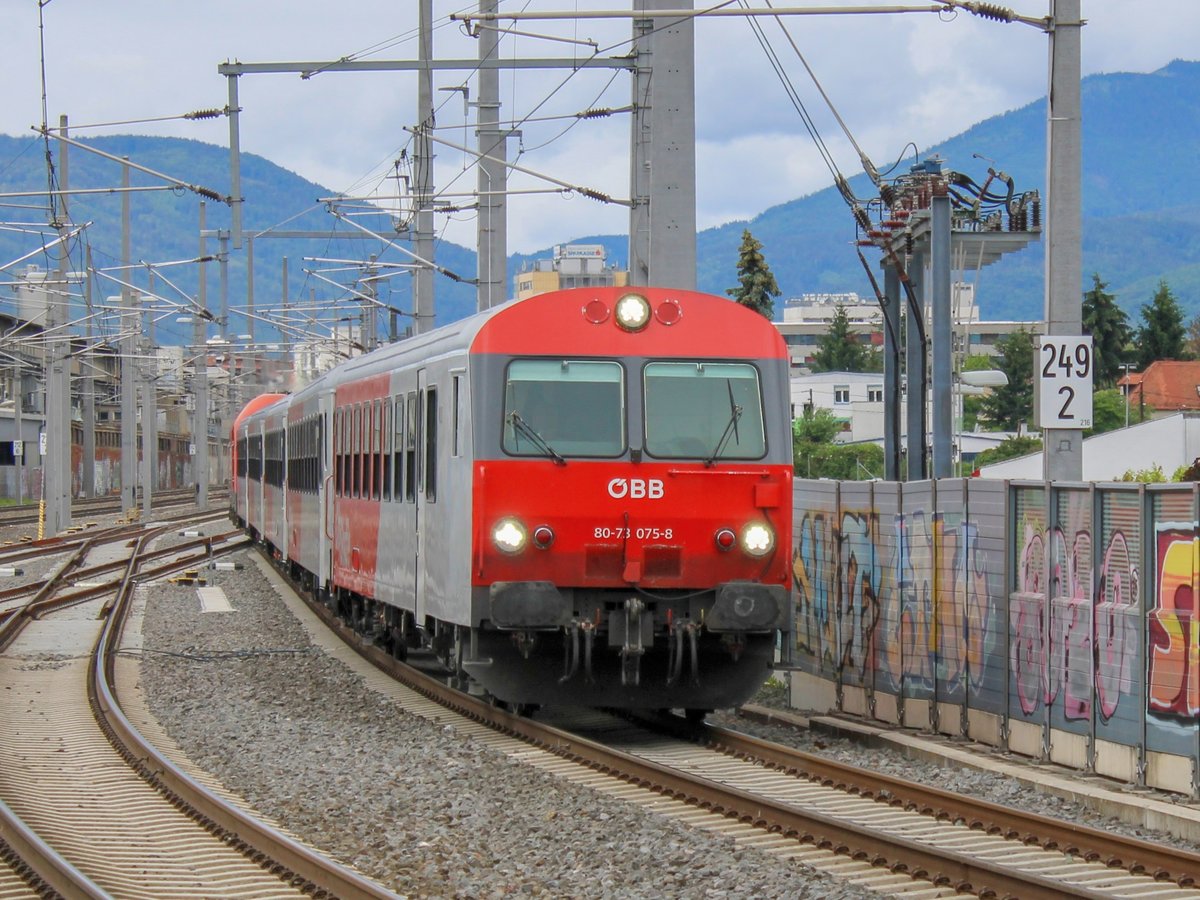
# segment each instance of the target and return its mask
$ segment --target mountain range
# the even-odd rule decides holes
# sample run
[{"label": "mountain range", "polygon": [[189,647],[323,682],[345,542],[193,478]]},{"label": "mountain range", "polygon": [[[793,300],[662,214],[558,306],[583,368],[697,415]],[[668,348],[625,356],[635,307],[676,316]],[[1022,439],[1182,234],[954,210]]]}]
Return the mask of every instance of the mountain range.
[{"label": "mountain range", "polygon": [[[1200,312],[1200,242],[1191,226],[1200,219],[1200,189],[1187,173],[1200,155],[1200,62],[1176,61],[1150,74],[1098,74],[1083,79],[1083,221],[1084,289],[1097,272],[1135,324],[1161,278],[1169,284],[1188,319]],[[848,208],[834,187],[776,205],[751,219],[704,230],[698,234],[698,288],[720,294],[737,283],[736,263],[743,230],[748,228],[758,240],[783,293],[779,301],[808,292],[871,292],[852,245],[856,234]],[[304,270],[321,267],[303,258],[361,257],[380,250],[378,243],[348,242],[332,236],[357,233],[343,225],[334,231],[318,199],[335,193],[257,156],[243,153],[244,231],[257,234],[273,227],[330,234],[318,240],[255,239],[254,288],[257,307],[278,306],[283,258],[288,257],[288,295],[293,304],[330,294],[329,286]],[[892,167],[893,176],[918,160],[940,157],[945,167],[983,181],[988,165],[1011,176],[1017,191],[1045,190],[1045,100],[988,119]],[[121,201],[103,190],[120,184],[120,164],[71,148],[69,187],[102,189],[70,199],[72,222],[91,222],[86,233],[102,296],[120,291]],[[133,262],[187,260],[199,255],[198,198],[185,190],[154,190],[131,195]],[[228,155],[223,147],[185,139],[130,136],[87,138],[88,146],[224,195],[228,193]],[[966,278],[976,281],[981,317],[994,320],[1042,318],[1043,244],[1039,241]],[[0,136],[0,193],[47,189],[47,147],[42,138]],[[11,200],[0,231],[0,258],[7,262],[37,249],[36,239],[10,221],[36,222],[45,197]],[[437,321],[443,325],[475,310],[474,289],[468,284],[436,276]],[[196,293],[197,265],[157,268],[157,292],[186,303],[184,295]],[[437,246],[437,263],[465,279],[475,275],[475,252],[444,241]],[[229,302],[235,311],[245,305],[246,253],[232,253],[229,265]],[[602,243],[612,262],[628,258],[627,239],[622,235],[562,235],[561,243]],[[381,298],[392,307],[410,308],[409,279],[395,278]],[[187,343],[192,329],[164,317],[158,339],[163,343]],[[229,210],[223,203],[207,202],[205,228],[214,231],[229,228]],[[208,306],[216,312],[220,301],[218,268],[211,264],[208,277]],[[511,255],[509,273],[552,252]],[[83,240],[70,245],[72,270],[85,267]],[[850,180],[856,195],[869,198],[875,193],[864,175]],[[144,187],[161,186],[161,181],[134,171],[130,183]],[[9,271],[9,275],[30,263],[53,267],[49,254],[39,254]],[[231,316],[230,333],[243,333],[249,327]],[[405,263],[406,257],[388,250],[379,259]],[[208,253],[219,250],[217,239],[208,239]],[[145,285],[147,268],[132,280]]]}]

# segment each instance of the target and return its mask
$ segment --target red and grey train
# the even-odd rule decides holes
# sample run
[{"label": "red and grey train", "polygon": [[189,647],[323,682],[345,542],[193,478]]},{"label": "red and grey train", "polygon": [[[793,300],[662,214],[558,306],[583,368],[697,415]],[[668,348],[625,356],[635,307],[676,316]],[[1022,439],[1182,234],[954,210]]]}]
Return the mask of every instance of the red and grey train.
[{"label": "red and grey train", "polygon": [[682,290],[607,287],[562,290],[515,301],[343,363],[292,395],[264,395],[248,405],[235,422],[232,515],[302,581],[363,633],[403,656],[409,647],[432,646],[465,683],[513,706],[561,704],[702,711],[733,706],[753,695],[767,677],[779,634],[789,623],[792,458],[786,345],[764,317],[728,299]]}]

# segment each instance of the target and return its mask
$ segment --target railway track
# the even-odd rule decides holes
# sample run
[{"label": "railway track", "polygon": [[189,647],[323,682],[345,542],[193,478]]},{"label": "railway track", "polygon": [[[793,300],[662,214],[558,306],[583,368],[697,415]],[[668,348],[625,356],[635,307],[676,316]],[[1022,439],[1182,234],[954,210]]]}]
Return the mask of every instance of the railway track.
[{"label": "railway track", "polygon": [[[121,706],[122,698],[136,699],[136,663],[119,659],[123,627],[134,592],[178,572],[197,568],[208,560],[246,545],[239,533],[224,533],[154,549],[150,545],[179,526],[165,523],[144,529],[130,548],[130,536],[118,530],[62,548],[60,563],[27,603],[5,616],[0,628],[0,713],[7,725],[0,737],[0,830],[7,871],[0,865],[0,889],[4,896],[58,895],[68,897],[375,897],[391,895],[351,871],[326,860],[270,824],[258,821],[214,786],[180,769],[141,735]],[[122,578],[85,588],[63,588],[81,573],[121,570]]]},{"label": "railway track", "polygon": [[846,766],[727,730],[709,727],[697,730],[676,719],[635,722],[593,712],[556,718],[522,718],[449,688],[441,679],[396,661],[342,625],[322,605],[309,605],[329,628],[375,666],[413,691],[404,708],[447,725],[447,708],[461,716],[452,726],[488,745],[553,772],[680,819],[731,834],[742,843],[834,872],[887,893],[908,893],[922,886],[940,896],[1048,898],[1065,896],[1182,898],[1200,896],[1200,855],[1035,815]]},{"label": "railway track", "polygon": [[[122,506],[121,499],[117,494],[93,498],[79,498],[72,501],[72,519],[84,520],[93,516],[103,516],[121,512]],[[0,507],[0,527],[35,523],[39,521],[39,505],[35,503]],[[158,492],[152,498],[152,508],[156,510],[179,506],[195,504],[196,494],[192,487],[178,490]],[[208,495],[214,504],[223,503],[229,494],[225,488],[213,488]],[[137,510],[141,508],[141,497],[139,493]]]}]

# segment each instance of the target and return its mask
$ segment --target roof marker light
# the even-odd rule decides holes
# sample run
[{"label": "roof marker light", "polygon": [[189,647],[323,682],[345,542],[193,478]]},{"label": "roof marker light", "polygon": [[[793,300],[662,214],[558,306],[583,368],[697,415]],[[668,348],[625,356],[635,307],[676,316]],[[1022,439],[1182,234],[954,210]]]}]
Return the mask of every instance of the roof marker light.
[{"label": "roof marker light", "polygon": [[674,299],[667,299],[658,305],[655,311],[655,318],[662,324],[666,326],[670,326],[675,324],[681,320],[683,312],[682,308],[678,301]]},{"label": "roof marker light", "polygon": [[610,315],[610,310],[606,303],[598,298],[593,298],[586,303],[582,309],[583,316],[588,322],[598,325],[606,321]]},{"label": "roof marker light", "polygon": [[616,322],[623,329],[630,332],[636,332],[645,328],[650,319],[651,311],[648,301],[639,294],[630,293],[622,296],[617,302],[615,309]]}]

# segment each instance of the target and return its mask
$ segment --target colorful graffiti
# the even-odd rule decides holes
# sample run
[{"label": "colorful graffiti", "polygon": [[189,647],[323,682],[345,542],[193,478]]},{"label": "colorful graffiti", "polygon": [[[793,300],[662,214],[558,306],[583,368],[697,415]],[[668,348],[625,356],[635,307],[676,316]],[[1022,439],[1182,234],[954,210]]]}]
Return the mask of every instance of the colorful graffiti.
[{"label": "colorful graffiti", "polygon": [[[1136,604],[1138,577],[1136,560],[1130,553],[1123,531],[1112,532],[1102,558],[1097,589],[1092,589],[1092,528],[1077,530],[1069,538],[1061,527],[1052,531],[1053,558],[1050,579],[1046,581],[1045,539],[1034,523],[1025,522],[1016,589],[1010,600],[1011,664],[1015,694],[1022,713],[1032,717],[1042,705],[1053,706],[1061,701],[1060,709],[1066,720],[1089,721],[1096,700],[1103,722],[1114,717],[1122,693],[1131,690],[1130,671],[1137,659],[1137,630],[1133,614]],[[1043,586],[1052,588],[1049,628],[1046,621],[1047,601]]]},{"label": "colorful graffiti", "polygon": [[1200,543],[1193,526],[1168,523],[1159,526],[1156,535],[1157,582],[1153,606],[1148,615],[1148,654],[1147,698],[1150,711],[1165,716],[1193,719],[1200,713],[1200,647],[1195,587],[1200,567]]},{"label": "colorful graffiti", "polygon": [[[797,661],[802,668],[838,683],[913,698],[969,703],[971,707],[1150,750],[1193,756],[1200,737],[1200,523],[1192,519],[1199,492],[1192,485],[1136,489],[1112,486],[998,485],[954,480],[906,493],[903,486],[873,492],[878,510],[854,488],[855,500],[840,508],[825,485],[811,493],[826,501],[807,510],[798,498],[794,571]],[[851,492],[842,487],[833,497],[843,499]]]},{"label": "colorful graffiti", "polygon": [[989,595],[989,562],[981,547],[979,528],[966,520],[949,527],[943,514],[920,511],[895,515],[890,540],[882,533],[878,512],[842,511],[836,529],[829,514],[815,511],[799,518],[793,572],[797,606],[796,647],[808,668],[829,675],[839,674],[849,683],[870,683],[881,690],[932,693],[938,682],[960,688],[985,670],[997,641],[990,622],[998,604]]}]

